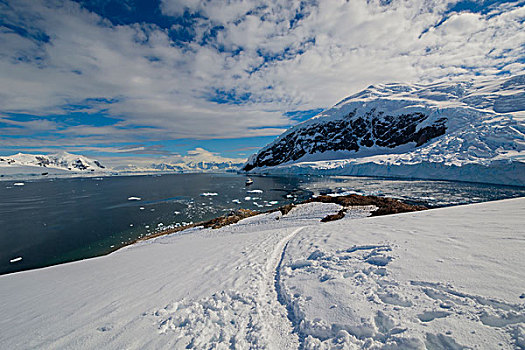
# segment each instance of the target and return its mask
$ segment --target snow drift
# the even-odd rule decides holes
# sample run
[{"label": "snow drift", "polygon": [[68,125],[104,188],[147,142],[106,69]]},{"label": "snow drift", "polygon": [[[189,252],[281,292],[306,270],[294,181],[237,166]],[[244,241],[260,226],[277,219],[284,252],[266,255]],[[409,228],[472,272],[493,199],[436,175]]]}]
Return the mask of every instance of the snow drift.
[{"label": "snow drift", "polygon": [[250,158],[242,170],[256,172],[386,176],[473,181],[504,184],[525,185],[525,74],[514,77],[488,81],[441,83],[427,85],[417,84],[384,84],[370,87],[341,101],[333,107],[306,121],[291,128]]}]

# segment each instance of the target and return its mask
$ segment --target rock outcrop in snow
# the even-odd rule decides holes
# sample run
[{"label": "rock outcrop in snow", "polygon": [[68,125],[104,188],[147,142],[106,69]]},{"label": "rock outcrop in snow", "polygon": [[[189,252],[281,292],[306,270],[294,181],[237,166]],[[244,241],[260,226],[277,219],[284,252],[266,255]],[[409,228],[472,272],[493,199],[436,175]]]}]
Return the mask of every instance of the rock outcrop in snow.
[{"label": "rock outcrop in snow", "polygon": [[244,171],[283,173],[316,173],[346,175],[371,175],[460,180],[525,185],[525,75],[489,81],[441,83],[427,85],[415,84],[384,84],[370,87],[341,101],[332,108],[290,129],[249,159],[244,166]]}]

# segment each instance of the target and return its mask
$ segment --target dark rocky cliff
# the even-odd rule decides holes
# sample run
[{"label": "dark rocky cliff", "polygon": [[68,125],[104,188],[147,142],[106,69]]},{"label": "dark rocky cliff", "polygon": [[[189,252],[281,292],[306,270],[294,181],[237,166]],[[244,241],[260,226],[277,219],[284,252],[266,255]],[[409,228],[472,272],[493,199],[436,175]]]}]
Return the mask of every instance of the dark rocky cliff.
[{"label": "dark rocky cliff", "polygon": [[375,146],[392,148],[412,142],[418,147],[424,144],[431,139],[443,135],[446,131],[447,118],[441,118],[426,126],[418,127],[421,123],[426,121],[429,117],[422,113],[414,113],[391,116],[382,111],[373,109],[361,116],[356,116],[355,111],[351,112],[345,117],[341,119],[316,123],[312,123],[281,136],[279,140],[264,149],[246,163],[242,170],[249,171],[257,167],[274,166],[291,161],[295,161],[308,154],[321,153],[329,151],[358,151],[362,148],[367,148]]}]

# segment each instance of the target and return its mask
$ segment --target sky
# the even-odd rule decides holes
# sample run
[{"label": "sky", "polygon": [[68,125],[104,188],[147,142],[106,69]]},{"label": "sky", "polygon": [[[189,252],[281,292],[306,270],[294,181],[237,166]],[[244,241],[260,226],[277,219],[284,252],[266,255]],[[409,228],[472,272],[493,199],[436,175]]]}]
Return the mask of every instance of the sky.
[{"label": "sky", "polygon": [[105,159],[164,159],[201,153],[220,158],[246,158],[290,127],[337,103],[341,99],[373,84],[393,82],[429,82],[513,75],[525,71],[525,1],[347,0],[77,0],[0,0],[0,154],[70,152]]}]

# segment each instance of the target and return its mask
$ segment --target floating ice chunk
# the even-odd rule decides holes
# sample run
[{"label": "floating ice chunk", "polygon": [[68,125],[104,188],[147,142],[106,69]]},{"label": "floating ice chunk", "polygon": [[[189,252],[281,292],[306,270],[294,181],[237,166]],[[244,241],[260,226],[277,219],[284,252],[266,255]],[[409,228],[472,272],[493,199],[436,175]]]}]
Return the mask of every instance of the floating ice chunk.
[{"label": "floating ice chunk", "polygon": [[10,263],[14,263],[18,262],[22,260],[22,257],[17,257],[12,259],[11,258]]},{"label": "floating ice chunk", "polygon": [[269,204],[272,205],[278,204],[278,201],[270,201]]},{"label": "floating ice chunk", "polygon": [[129,199],[127,200],[132,201],[139,201],[142,199],[139,197],[132,196],[127,198]]},{"label": "floating ice chunk", "polygon": [[212,196],[217,196],[218,194],[219,193],[211,192],[204,192],[206,193],[202,193],[199,195],[205,197]]},{"label": "floating ice chunk", "polygon": [[262,194],[263,192],[264,191],[259,189],[255,189],[253,190],[248,190],[247,193]]},{"label": "floating ice chunk", "polygon": [[174,215],[178,215],[182,212],[177,211],[174,211]]},{"label": "floating ice chunk", "polygon": [[16,182],[18,183],[14,183],[13,186],[23,186],[26,184],[22,182]]},{"label": "floating ice chunk", "polygon": [[249,196],[248,196],[243,199],[246,201],[250,201],[252,198]]},{"label": "floating ice chunk", "polygon": [[241,201],[238,199],[234,199],[231,201],[232,203],[241,204]]},{"label": "floating ice chunk", "polygon": [[363,195],[363,193],[355,191],[342,191],[344,192],[332,193],[326,194],[331,197],[346,196],[354,194],[359,195]]},{"label": "floating ice chunk", "polygon": [[145,208],[143,207],[138,208],[141,210],[145,210]]},{"label": "floating ice chunk", "polygon": [[288,194],[286,197],[287,198],[293,198],[293,195]]}]

